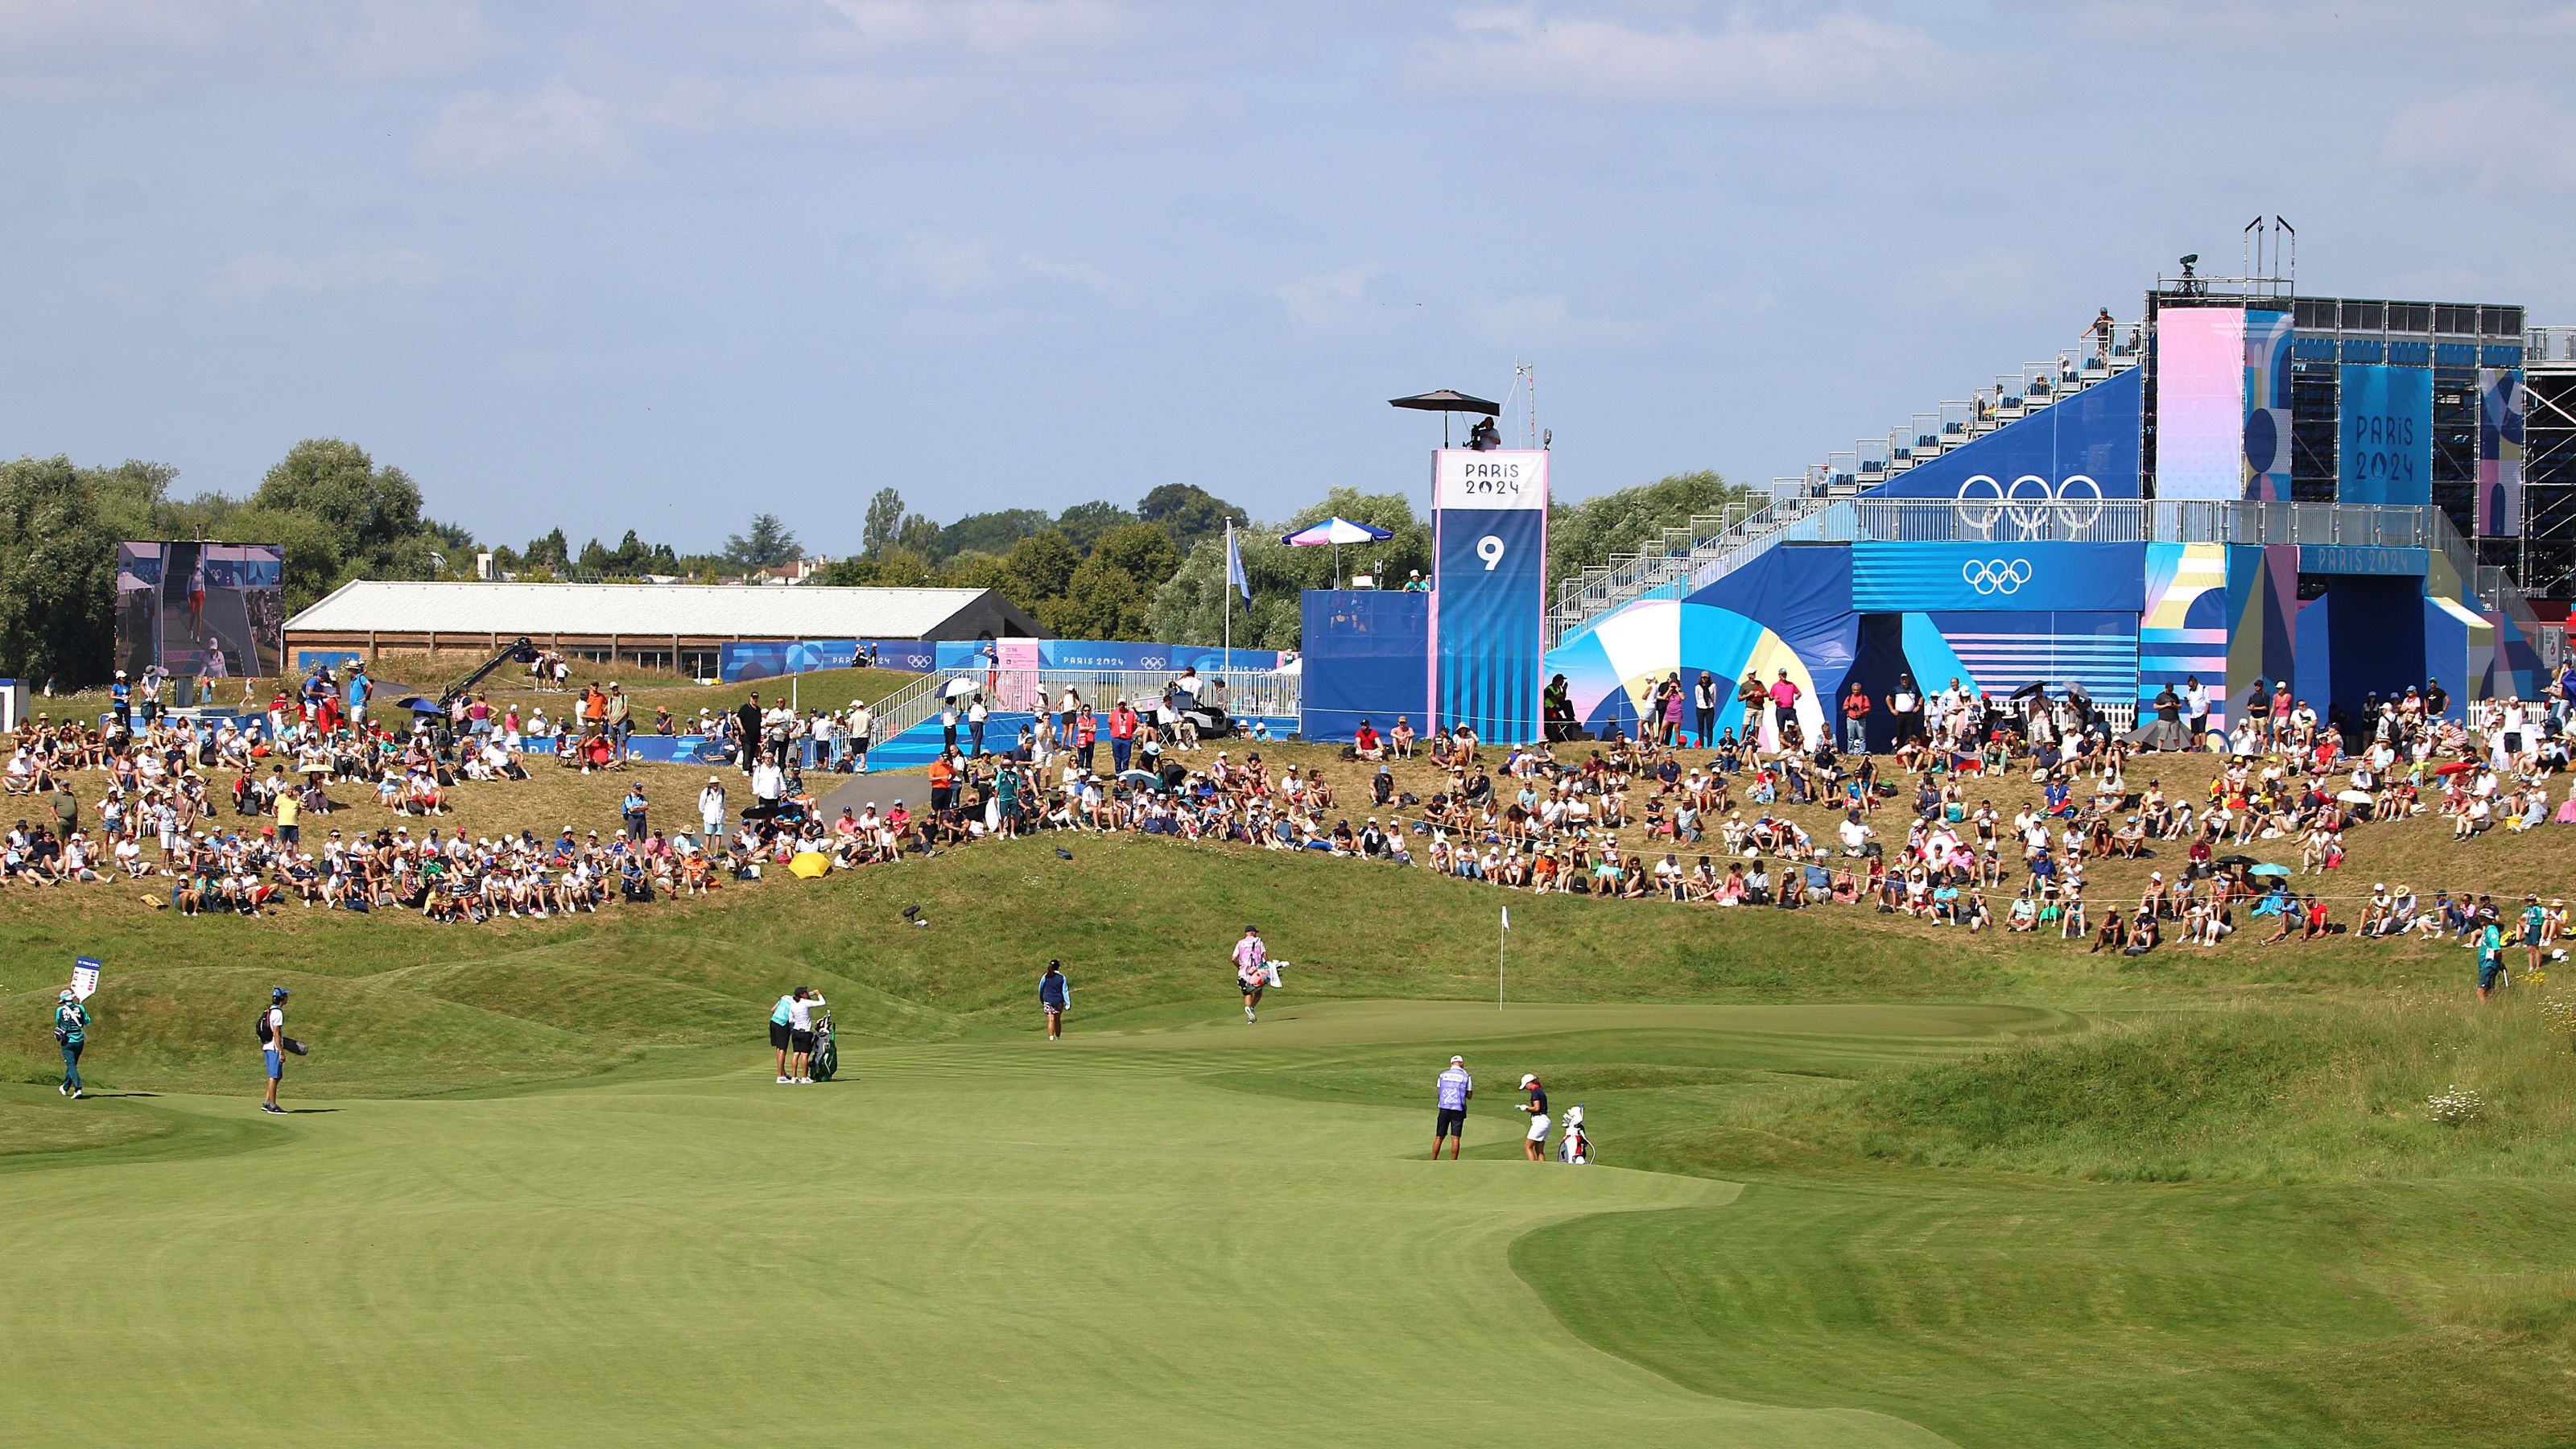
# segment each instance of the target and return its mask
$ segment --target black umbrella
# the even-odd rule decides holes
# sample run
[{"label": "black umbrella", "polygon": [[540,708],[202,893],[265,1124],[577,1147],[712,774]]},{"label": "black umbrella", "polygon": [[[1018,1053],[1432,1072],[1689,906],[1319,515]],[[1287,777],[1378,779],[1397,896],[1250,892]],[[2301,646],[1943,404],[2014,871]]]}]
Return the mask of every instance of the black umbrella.
[{"label": "black umbrella", "polygon": [[1493,416],[1499,416],[1499,404],[1470,396],[1451,389],[1441,389],[1422,394],[1389,400],[1392,407],[1439,412],[1459,412]]},{"label": "black umbrella", "polygon": [[1444,413],[1444,446],[1448,445],[1449,435],[1447,413],[1466,413],[1491,417],[1499,415],[1499,405],[1490,401],[1470,396],[1451,389],[1441,389],[1414,396],[1390,399],[1390,405],[1399,408]]},{"label": "black umbrella", "polygon": [[2236,854],[2216,858],[2214,863],[2222,866],[2237,867],[2250,866],[2260,863],[2256,858],[2248,855]]},{"label": "black umbrella", "polygon": [[2034,681],[2014,691],[2010,698],[2016,702],[2026,700],[2043,692],[2045,686],[2042,682]]}]

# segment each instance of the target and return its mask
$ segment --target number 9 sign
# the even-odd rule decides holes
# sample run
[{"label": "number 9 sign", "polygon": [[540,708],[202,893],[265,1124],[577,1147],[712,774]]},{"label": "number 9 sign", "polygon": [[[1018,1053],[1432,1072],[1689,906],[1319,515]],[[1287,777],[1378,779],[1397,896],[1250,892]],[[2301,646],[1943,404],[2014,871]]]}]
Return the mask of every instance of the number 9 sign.
[{"label": "number 9 sign", "polygon": [[1497,536],[1488,534],[1481,537],[1475,546],[1477,555],[1483,560],[1484,570],[1488,572],[1494,571],[1506,553],[1506,544]]}]

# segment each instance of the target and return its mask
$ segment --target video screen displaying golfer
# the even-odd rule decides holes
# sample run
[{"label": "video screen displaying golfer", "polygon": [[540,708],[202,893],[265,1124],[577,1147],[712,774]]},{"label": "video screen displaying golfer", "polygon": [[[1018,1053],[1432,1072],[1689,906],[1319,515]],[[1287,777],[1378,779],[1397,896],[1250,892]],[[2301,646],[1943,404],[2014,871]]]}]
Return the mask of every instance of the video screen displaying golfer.
[{"label": "video screen displaying golfer", "polygon": [[1242,994],[1246,1021],[1249,1025],[1257,1019],[1257,1007],[1270,978],[1267,951],[1256,926],[1247,925],[1243,937],[1237,942],[1232,954]]},{"label": "video screen displaying golfer", "polygon": [[1527,1131],[1524,1144],[1526,1161],[1541,1162],[1545,1160],[1545,1152],[1552,1124],[1544,1085],[1535,1074],[1524,1074],[1519,1084],[1529,1098],[1519,1109],[1528,1114]]},{"label": "video screen displaying golfer", "polygon": [[1451,1160],[1456,1160],[1463,1145],[1463,1132],[1468,1104],[1474,1091],[1472,1078],[1466,1069],[1463,1056],[1452,1056],[1448,1068],[1438,1075],[1436,1083],[1437,1107],[1433,1160],[1439,1160],[1444,1143],[1449,1146]]},{"label": "video screen displaying golfer", "polygon": [[1052,1042],[1061,1039],[1063,1018],[1069,1006],[1069,983],[1062,972],[1060,960],[1051,959],[1039,982],[1039,1000],[1044,1017],[1048,1041]]}]

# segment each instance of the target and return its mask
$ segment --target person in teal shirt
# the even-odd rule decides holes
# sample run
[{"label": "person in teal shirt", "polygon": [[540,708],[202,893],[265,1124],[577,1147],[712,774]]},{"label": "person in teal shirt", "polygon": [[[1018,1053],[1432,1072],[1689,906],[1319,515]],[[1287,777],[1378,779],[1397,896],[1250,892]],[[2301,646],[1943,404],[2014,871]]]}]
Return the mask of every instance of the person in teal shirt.
[{"label": "person in teal shirt", "polygon": [[72,990],[66,989],[60,992],[54,1014],[54,1034],[61,1051],[65,1068],[64,1080],[58,1088],[59,1094],[75,1099],[83,1097],[82,1081],[78,1068],[78,1060],[85,1044],[85,1033],[90,1017]]},{"label": "person in teal shirt", "polygon": [[783,994],[775,1004],[769,1025],[770,1039],[777,1052],[777,1079],[780,1084],[789,1083],[788,1060],[792,1038],[792,1022],[796,993]]},{"label": "person in teal shirt", "polygon": [[2477,945],[2478,974],[2477,993],[2479,1001],[2487,1002],[2491,989],[2504,981],[2504,968],[2502,956],[2504,939],[2500,921],[2490,919],[2480,930]]},{"label": "person in teal shirt", "polygon": [[2537,974],[2543,966],[2545,951],[2544,939],[2547,934],[2548,912],[2535,895],[2527,894],[2520,921],[2520,941],[2526,952],[2527,969]]}]

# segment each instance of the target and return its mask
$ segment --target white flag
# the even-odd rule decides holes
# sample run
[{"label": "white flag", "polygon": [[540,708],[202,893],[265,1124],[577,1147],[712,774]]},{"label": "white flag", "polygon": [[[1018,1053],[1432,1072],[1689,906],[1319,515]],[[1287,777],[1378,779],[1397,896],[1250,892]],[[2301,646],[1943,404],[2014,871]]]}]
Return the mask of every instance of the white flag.
[{"label": "white flag", "polygon": [[1508,907],[1507,905],[1501,908],[1501,928],[1507,932],[1510,928]]}]

